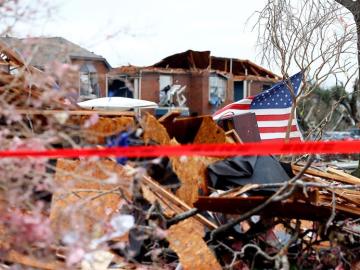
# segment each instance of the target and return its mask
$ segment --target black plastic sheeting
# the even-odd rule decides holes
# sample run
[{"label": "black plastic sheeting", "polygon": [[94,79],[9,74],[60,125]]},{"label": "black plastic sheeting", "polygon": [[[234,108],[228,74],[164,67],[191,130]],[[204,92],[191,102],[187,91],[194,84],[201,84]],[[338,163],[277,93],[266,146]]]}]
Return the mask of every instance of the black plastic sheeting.
[{"label": "black plastic sheeting", "polygon": [[226,159],[215,163],[208,166],[208,175],[211,187],[218,189],[227,189],[242,185],[251,184],[255,184],[278,183],[287,181],[292,177],[284,169],[278,160],[272,156],[244,156],[240,157],[235,157]]}]

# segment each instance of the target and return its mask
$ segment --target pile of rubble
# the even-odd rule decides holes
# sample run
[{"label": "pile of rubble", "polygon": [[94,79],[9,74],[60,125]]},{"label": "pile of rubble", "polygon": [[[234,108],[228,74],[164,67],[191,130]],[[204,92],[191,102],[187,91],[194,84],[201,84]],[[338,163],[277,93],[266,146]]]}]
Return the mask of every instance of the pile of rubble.
[{"label": "pile of rubble", "polygon": [[[306,157],[297,162],[287,163],[274,156],[218,157],[190,156],[171,157],[165,155],[154,159],[118,157],[94,158],[27,160],[3,159],[0,163],[2,171],[30,166],[18,176],[4,174],[1,182],[0,251],[1,266],[5,269],[33,268],[38,269],[246,269],[272,268],[347,269],[359,267],[360,211],[360,179],[326,164],[314,163],[312,157]],[[243,115],[247,120],[236,118],[217,123],[210,116],[182,117],[175,111],[157,119],[149,113],[139,120],[133,113],[118,113],[90,112],[64,102],[64,97],[48,99],[38,108],[36,101],[44,97],[48,89],[32,88],[24,81],[22,85],[10,86],[19,77],[0,74],[1,90],[31,94],[17,104],[13,98],[5,101],[18,111],[26,108],[26,113],[20,113],[26,121],[19,126],[32,129],[27,136],[46,140],[47,128],[62,135],[54,136],[45,147],[50,148],[86,146],[98,147],[115,146],[201,144],[225,143],[232,144],[259,140],[259,136],[251,126],[251,115]],[[17,128],[3,137],[13,144]],[[21,67],[21,62],[10,56],[9,61]],[[3,120],[2,127],[10,128]],[[25,143],[28,138],[22,135]],[[16,149],[24,147],[21,143]],[[38,96],[32,96],[37,90]]]},{"label": "pile of rubble", "polygon": [[[3,261],[10,265],[15,263],[42,269],[76,268],[85,269],[158,269],[240,269],[281,267],[286,270],[295,265],[309,268],[315,265],[326,268],[342,267],[347,268],[354,267],[359,258],[359,212],[360,179],[331,167],[311,165],[311,162],[294,164],[281,163],[273,156],[219,158],[209,157],[161,157],[154,159],[138,159],[114,158],[94,160],[75,160],[57,159],[54,180],[57,190],[52,194],[48,214],[50,225],[54,234],[50,245],[53,253],[53,260],[44,262],[39,259],[37,252],[41,247],[34,245],[23,253],[12,248],[13,237],[11,229],[3,228],[9,250],[3,253]],[[178,117],[174,112],[158,120],[149,114],[132,129],[122,126],[119,138],[126,138],[127,145],[152,144],[175,145],[181,143],[234,143],[234,136],[221,128],[209,117]],[[92,127],[95,133],[109,120],[101,117]]]}]

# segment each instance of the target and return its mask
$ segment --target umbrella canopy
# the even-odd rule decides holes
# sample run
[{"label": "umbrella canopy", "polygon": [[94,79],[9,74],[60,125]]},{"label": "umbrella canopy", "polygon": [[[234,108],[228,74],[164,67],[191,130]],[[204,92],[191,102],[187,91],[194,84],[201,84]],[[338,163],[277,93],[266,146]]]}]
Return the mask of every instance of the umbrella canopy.
[{"label": "umbrella canopy", "polygon": [[106,109],[113,110],[117,110],[124,111],[137,108],[156,108],[159,106],[154,102],[132,98],[118,97],[101,97],[103,98],[98,98],[85,101],[77,103],[80,107],[87,108]]}]

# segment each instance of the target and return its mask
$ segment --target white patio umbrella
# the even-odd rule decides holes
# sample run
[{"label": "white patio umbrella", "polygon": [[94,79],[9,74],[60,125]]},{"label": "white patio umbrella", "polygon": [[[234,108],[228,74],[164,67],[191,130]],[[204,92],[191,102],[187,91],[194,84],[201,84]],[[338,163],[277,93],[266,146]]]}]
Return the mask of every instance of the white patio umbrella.
[{"label": "white patio umbrella", "polygon": [[124,111],[132,109],[143,108],[156,108],[159,106],[154,102],[132,98],[118,97],[101,97],[103,98],[98,98],[85,101],[77,103],[79,106],[84,108],[91,109],[96,109],[113,110]]}]

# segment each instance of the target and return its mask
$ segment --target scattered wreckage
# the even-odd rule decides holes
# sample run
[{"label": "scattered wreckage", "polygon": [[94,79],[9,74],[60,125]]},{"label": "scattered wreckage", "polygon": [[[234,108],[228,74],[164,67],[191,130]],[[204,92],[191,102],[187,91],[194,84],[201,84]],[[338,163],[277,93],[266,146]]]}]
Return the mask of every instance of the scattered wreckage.
[{"label": "scattered wreckage", "polygon": [[[154,159],[117,157],[100,158],[54,159],[45,160],[48,170],[43,174],[51,180],[50,187],[41,186],[42,190],[26,189],[26,185],[35,179],[31,172],[40,164],[34,163],[25,174],[21,174],[22,188],[32,195],[40,190],[41,196],[31,197],[33,205],[41,205],[40,210],[27,204],[20,204],[13,201],[13,182],[6,178],[1,191],[1,264],[6,269],[19,266],[40,269],[234,269],[273,268],[289,269],[299,266],[306,269],[320,268],[347,269],[359,267],[360,211],[360,179],[336,168],[315,162],[309,157],[292,163],[279,161],[277,156],[215,157],[194,156],[172,157],[162,156]],[[77,141],[77,146],[110,146],[201,144],[224,143],[230,144],[259,141],[260,137],[252,114],[244,114],[216,123],[211,116],[181,117],[179,112],[173,111],[158,119],[150,114],[138,119],[133,112],[89,111],[73,105],[66,106],[62,97],[48,99],[39,106],[28,106],[29,95],[34,99],[31,104],[44,97],[44,89],[27,87],[24,82],[7,89],[14,93],[7,102],[11,104],[22,97],[21,93],[29,93],[20,103],[24,107],[16,107],[14,111],[32,122],[32,134],[44,134],[44,128],[51,122],[52,128],[63,134],[53,147],[69,146],[70,142]],[[1,87],[15,81],[12,75],[1,74]],[[10,56],[9,61],[21,66],[20,60],[16,62],[16,56]],[[23,161],[18,166],[24,166],[27,162]]]}]

